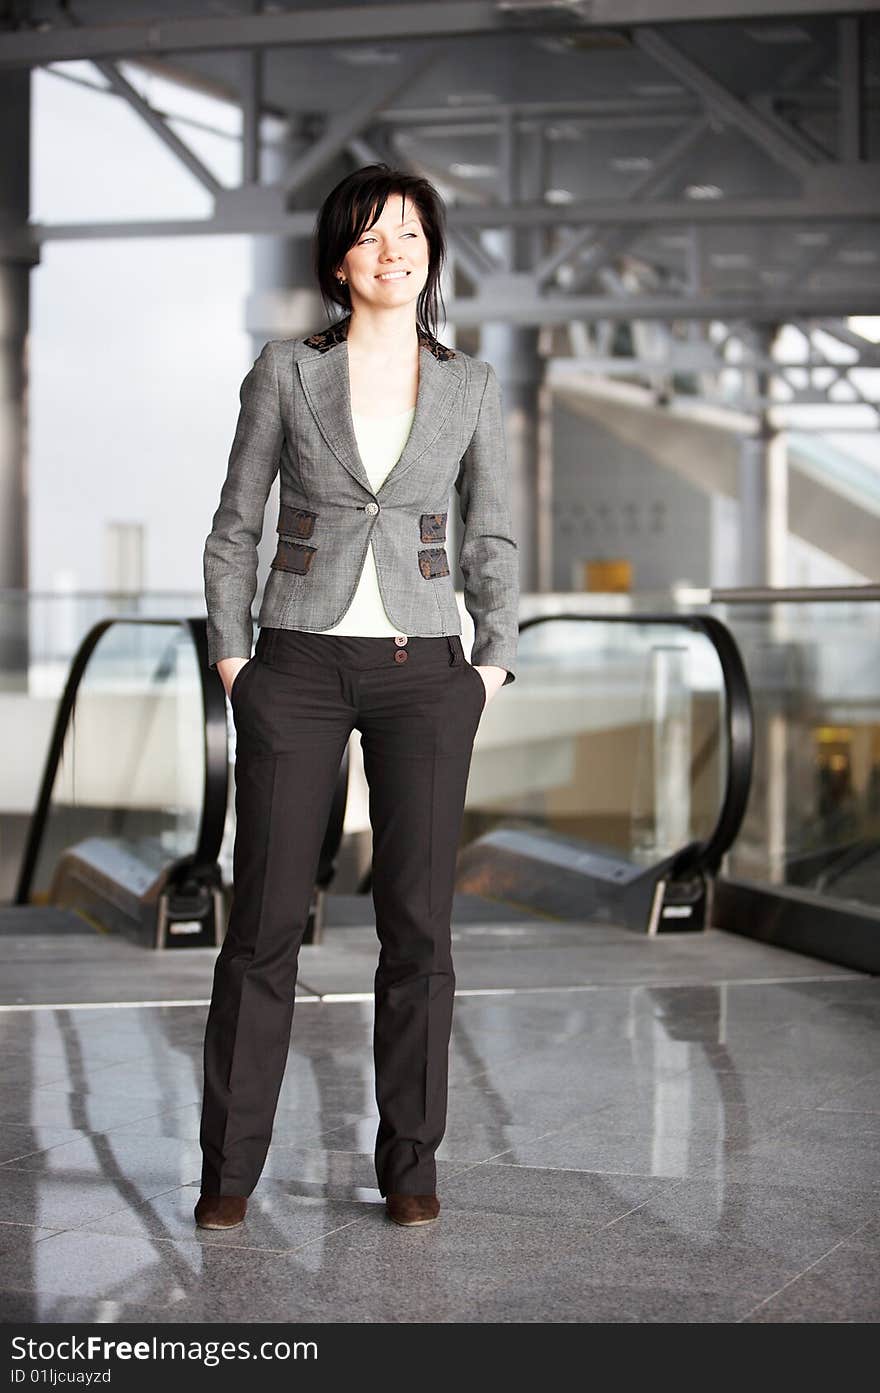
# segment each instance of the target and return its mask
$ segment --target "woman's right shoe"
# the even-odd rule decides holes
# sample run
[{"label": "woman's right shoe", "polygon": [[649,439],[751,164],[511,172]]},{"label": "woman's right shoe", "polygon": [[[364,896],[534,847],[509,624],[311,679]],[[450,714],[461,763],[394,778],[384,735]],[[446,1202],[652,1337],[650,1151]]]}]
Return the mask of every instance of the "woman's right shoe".
[{"label": "woman's right shoe", "polygon": [[436,1194],[428,1195],[415,1195],[391,1193],[386,1196],[386,1211],[389,1218],[401,1225],[410,1226],[428,1223],[437,1218],[440,1210],[440,1203]]},{"label": "woman's right shoe", "polygon": [[209,1195],[201,1195],[193,1213],[198,1227],[206,1229],[226,1229],[235,1227],[243,1222],[247,1207],[247,1197],[230,1195],[217,1196]]}]

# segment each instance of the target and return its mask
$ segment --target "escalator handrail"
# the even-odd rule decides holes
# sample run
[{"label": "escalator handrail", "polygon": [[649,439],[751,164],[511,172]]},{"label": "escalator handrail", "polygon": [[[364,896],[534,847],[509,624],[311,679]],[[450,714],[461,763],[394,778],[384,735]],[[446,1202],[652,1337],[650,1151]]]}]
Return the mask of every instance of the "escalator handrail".
[{"label": "escalator handrail", "polygon": [[[69,724],[74,713],[78,691],[92,653],[105,632],[114,624],[184,626],[195,650],[201,690],[204,737],[204,781],[195,850],[168,863],[167,880],[178,884],[189,875],[210,871],[217,863],[224,835],[229,788],[228,769],[228,735],[225,688],[218,672],[208,666],[207,616],[179,617],[116,616],[97,622],[85,635],[72,660],[56,714],[35,810],[30,821],[14,903],[27,904],[49,812],[51,798]],[[321,866],[333,863],[342,839],[349,770],[347,749],[340,768],[321,853]]]},{"label": "escalator handrail", "polygon": [[[115,624],[186,627],[196,653],[201,690],[205,737],[204,784],[196,850],[175,864],[179,866],[212,866],[219,856],[225,824],[228,788],[226,696],[219,674],[207,664],[207,617],[184,618],[132,616],[115,616],[95,623],[83,638],[73,658],[55,718],[35,810],[29,826],[14,903],[27,904],[67,731],[75,707],[77,694],[92,653],[106,631]],[[724,681],[726,731],[729,751],[724,795],[716,823],[707,839],[682,848],[674,860],[673,872],[677,874],[703,868],[714,874],[741,827],[749,794],[753,760],[754,720],[749,686],[740,652],[728,628],[714,616],[671,614],[610,615],[561,612],[520,621],[519,630],[556,621],[649,624],[690,629],[703,634],[716,650]]]},{"label": "escalator handrail", "polygon": [[724,706],[728,753],[724,793],[716,823],[705,841],[695,841],[680,849],[671,862],[670,874],[676,876],[704,870],[713,875],[717,873],[723,856],[735,840],[743,821],[750,792],[754,753],[754,715],[750,687],[741,654],[730,630],[713,615],[644,613],[626,615],[573,612],[538,615],[520,622],[520,633],[539,624],[558,622],[600,622],[604,624],[656,625],[687,629],[703,634],[716,651],[724,683]]},{"label": "escalator handrail", "polygon": [[222,843],[228,795],[228,773],[226,696],[219,674],[208,666],[207,617],[186,618],[131,616],[114,616],[95,623],[86,633],[73,657],[55,717],[36,805],[30,823],[13,903],[27,905],[51,802],[52,794],[68,728],[75,708],[79,688],[93,652],[103,635],[114,625],[181,626],[187,630],[196,653],[201,692],[205,738],[204,780],[195,851],[174,863],[174,870],[190,866],[207,867],[216,863]]}]

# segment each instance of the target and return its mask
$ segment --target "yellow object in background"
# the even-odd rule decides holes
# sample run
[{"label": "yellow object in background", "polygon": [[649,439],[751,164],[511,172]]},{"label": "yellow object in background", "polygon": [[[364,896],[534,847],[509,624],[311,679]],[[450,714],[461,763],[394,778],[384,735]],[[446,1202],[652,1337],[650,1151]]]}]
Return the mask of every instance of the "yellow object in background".
[{"label": "yellow object in background", "polygon": [[610,559],[612,560],[589,561],[583,563],[583,589],[592,592],[630,593],[632,589],[633,575],[632,562],[624,559]]}]

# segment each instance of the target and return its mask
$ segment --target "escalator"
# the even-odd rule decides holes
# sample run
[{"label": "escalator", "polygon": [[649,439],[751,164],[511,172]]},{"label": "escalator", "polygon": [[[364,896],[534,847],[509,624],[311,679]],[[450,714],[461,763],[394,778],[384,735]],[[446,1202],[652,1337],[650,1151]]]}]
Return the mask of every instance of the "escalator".
[{"label": "escalator", "polygon": [[[225,932],[228,886],[224,886],[220,863],[221,847],[231,840],[232,822],[230,766],[234,737],[221,678],[207,663],[206,619],[125,618],[108,619],[91,627],[74,655],[57,709],[34,813],[31,817],[13,904],[64,907],[101,929],[120,933],[143,946],[157,949],[219,945]],[[342,833],[348,766],[347,755],[342,763],[321,854],[305,941],[314,942],[320,936],[325,887],[331,882]]]},{"label": "escalator", "polygon": [[[492,726],[481,733],[489,782],[484,807],[499,809],[498,823],[468,843],[459,859],[459,888],[556,918],[617,924],[645,934],[703,929],[711,923],[712,891],[718,870],[742,823],[751,784],[753,732],[750,692],[739,652],[727,628],[712,616],[559,613],[538,616],[521,623],[518,653],[519,704],[508,709],[515,728],[507,739],[499,730],[497,759],[492,760]],[[480,770],[471,779],[473,802],[480,808]]]},{"label": "escalator", "polygon": [[[475,745],[456,888],[504,911],[591,923],[612,922],[642,933],[699,930],[711,923],[711,890],[724,854],[737,834],[748,798],[752,764],[752,716],[748,685],[736,645],[724,625],[710,616],[554,614],[527,619],[521,626],[516,684],[486,710]],[[156,949],[218,945],[223,937],[230,889],[222,870],[234,832],[230,771],[235,738],[220,677],[207,666],[206,620],[121,618],[104,620],[88,631],[71,664],[57,712],[14,900],[16,905],[65,907],[103,929]],[[345,752],[319,862],[307,942],[319,942],[342,843],[350,770]]]},{"label": "escalator", "polygon": [[861,839],[843,847],[838,847],[818,855],[791,858],[787,863],[787,883],[801,885],[818,893],[865,905],[877,902],[877,887],[880,883],[880,839]]},{"label": "escalator", "polygon": [[878,691],[880,640],[880,586],[851,587],[711,590],[703,600],[734,636],[748,672],[754,715],[756,776],[740,832],[716,884],[715,926],[863,972],[880,972],[880,697]]}]

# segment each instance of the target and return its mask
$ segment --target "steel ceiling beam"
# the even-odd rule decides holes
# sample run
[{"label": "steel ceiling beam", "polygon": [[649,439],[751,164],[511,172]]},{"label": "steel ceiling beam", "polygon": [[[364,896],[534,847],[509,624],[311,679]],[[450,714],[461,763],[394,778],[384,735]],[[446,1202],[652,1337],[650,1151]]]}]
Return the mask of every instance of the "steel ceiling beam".
[{"label": "steel ceiling beam", "polygon": [[799,149],[811,165],[826,162],[834,158],[833,152],[825,148],[811,136],[782,118],[776,107],[776,97],[767,93],[757,93],[747,99],[748,106],[758,114],[768,127],[773,129],[793,147]]},{"label": "steel ceiling beam", "polygon": [[[569,321],[572,356],[554,357],[548,363],[548,382],[562,390],[584,373],[594,377],[637,379],[649,390],[674,402],[678,395],[668,389],[676,376],[689,378],[698,384],[698,396],[680,396],[678,400],[752,413],[771,412],[778,428],[787,429],[785,420],[777,414],[790,408],[815,406],[866,409],[875,417],[880,415],[880,401],[861,389],[850,376],[850,370],[880,366],[880,347],[832,321],[829,327],[797,319],[790,321],[804,337],[805,357],[770,355],[755,337],[753,326],[736,320],[726,321],[722,339],[693,341],[670,336],[654,351],[645,350],[631,357],[615,356],[599,348],[590,348],[585,326],[579,321]],[[832,361],[815,346],[814,329],[841,330],[858,355],[857,360],[842,363]],[[731,340],[736,340],[739,357],[731,360],[724,355]],[[722,379],[739,383],[734,391],[721,388]],[[773,383],[781,385],[786,395],[774,394]],[[851,395],[845,399],[839,397],[840,386]],[[819,371],[828,380],[818,383],[815,374]],[[858,431],[871,429],[867,422]]]},{"label": "steel ceiling beam", "polygon": [[112,63],[100,61],[94,64],[104,77],[112,90],[120,97],[153,132],[166,147],[189,171],[208,192],[215,196],[222,191],[223,185],[191,149],[171,128],[162,116],[158,114],[133,86]]},{"label": "steel ceiling beam", "polygon": [[603,233],[589,256],[575,268],[575,277],[569,289],[577,293],[615,256],[622,252],[643,234],[645,227],[650,226],[650,201],[657,190],[661,188],[671,172],[706,134],[708,123],[703,115],[681,129],[666,148],[656,157],[653,167],[636,181],[629,194],[630,201],[648,200],[648,209],[643,209],[644,225],[612,226]]},{"label": "steel ceiling beam", "polygon": [[449,234],[454,243],[458,255],[471,270],[472,278],[478,281],[484,277],[495,273],[501,269],[499,262],[488,249],[468,232],[460,228],[450,228]]},{"label": "steel ceiling beam", "polygon": [[[582,130],[659,129],[669,126],[677,130],[686,122],[701,119],[705,106],[687,97],[643,99],[635,96],[624,101],[616,98],[505,103],[433,107],[391,106],[376,113],[373,123],[405,128],[406,138],[411,138],[494,134],[508,110],[519,127],[530,129],[540,122],[573,120]],[[158,58],[143,58],[142,67],[180,85],[188,85],[219,100],[235,102],[238,94],[226,84],[215,82]],[[789,102],[803,114],[826,115],[838,112],[838,100],[816,89],[800,94],[790,90],[762,92],[756,100],[759,105]],[[104,88],[64,69],[48,69],[52,75],[101,93]],[[863,94],[863,113],[880,111],[880,99],[871,89]],[[272,103],[268,107],[277,117],[287,114]]]},{"label": "steel ceiling beam", "polygon": [[[576,277],[569,288],[578,289],[603,265],[644,233],[644,225],[637,224],[627,229],[613,226],[599,237],[595,227],[590,225],[571,234],[567,242],[547,256],[538,264],[533,273],[537,286],[544,286],[551,280],[559,268],[579,253],[587,242],[595,243],[588,257],[574,268]],[[654,168],[635,185],[629,196],[632,200],[649,194],[666,176],[670,168],[704,131],[705,124],[701,119],[692,127],[686,128],[661,154]]]},{"label": "steel ceiling beam", "polygon": [[679,50],[666,36],[649,26],[634,31],[635,46],[678,79],[704,102],[707,110],[723,118],[764,149],[767,154],[799,179],[803,179],[815,167],[816,161],[806,156],[798,144],[778,129],[778,123],[769,123],[755,110],[734,94],[718,80]]},{"label": "steel ceiling beam", "polygon": [[543,286],[554,277],[559,268],[567,263],[595,238],[595,229],[591,224],[569,235],[554,251],[543,258],[534,269],[533,274],[537,286]]},{"label": "steel ceiling beam", "polygon": [[865,59],[861,20],[857,16],[849,15],[838,20],[838,87],[840,95],[839,124],[839,156],[842,161],[857,162],[865,159],[865,130],[864,111]]},{"label": "steel ceiling beam", "polygon": [[[690,374],[698,371],[704,373],[737,372],[741,370],[760,371],[769,373],[837,369],[841,367],[844,373],[851,366],[880,366],[880,358],[875,365],[856,364],[812,363],[795,359],[782,359],[768,358],[759,354],[751,354],[738,361],[728,361],[713,351],[713,346],[707,342],[696,344],[673,340],[664,357],[639,356],[625,357],[586,352],[553,359],[555,373],[588,372],[601,375],[631,375],[655,373],[659,366],[672,373]],[[865,397],[867,403],[874,405],[873,401]]]},{"label": "steel ceiling beam", "polygon": [[[668,295],[557,296],[544,298],[500,293],[496,298],[489,286],[484,295],[457,299],[447,306],[448,320],[460,326],[477,326],[493,320],[522,326],[541,325],[566,325],[570,319],[659,320],[725,320],[733,314],[754,323],[787,321],[798,316],[821,317],[826,314],[846,316],[855,313],[880,314],[880,288],[879,284],[875,290],[855,289],[848,293],[838,292],[768,296],[755,293],[739,296],[711,295],[694,300]],[[838,305],[836,312],[822,307]]]},{"label": "steel ceiling beam", "polygon": [[369,92],[343,111],[330,117],[324,134],[310,146],[306,154],[295,160],[287,171],[280,185],[286,198],[290,197],[341,152],[350,138],[355,135],[400,93],[423,76],[428,69],[447,55],[445,45],[435,45],[419,54],[412,56],[406,64],[396,71],[391,79],[375,84]]},{"label": "steel ceiling beam", "polygon": [[[658,23],[747,19],[760,19],[772,22],[784,17],[799,18],[829,14],[876,11],[876,0],[788,0],[561,0],[576,12],[585,16],[591,25],[603,27],[633,26]],[[538,7],[527,0],[513,0],[513,4],[527,11]],[[558,0],[538,0],[548,7]]]},{"label": "steel ceiling beam", "polygon": [[[840,222],[851,220],[871,222],[880,218],[880,188],[876,191],[867,184],[851,197],[832,200],[814,195],[792,198],[741,198],[701,200],[681,199],[652,201],[648,207],[651,225],[665,225],[765,223]],[[572,200],[561,208],[541,203],[520,203],[512,205],[462,206],[450,211],[460,226],[496,227],[511,226],[554,226],[562,222],[569,226],[584,222],[632,224],[646,222],[646,208],[625,199]]]},{"label": "steel ceiling beam", "polygon": [[578,32],[595,28],[628,28],[672,22],[754,18],[777,19],[782,16],[869,13],[876,9],[875,0],[772,0],[772,12],[762,0],[571,0],[562,4],[552,0],[524,5],[506,0],[447,0],[443,3],[374,4],[199,18],[157,18],[75,27],[20,29],[0,37],[0,67],[32,67],[54,62],[220,51],[247,48],[301,47],[356,42],[373,43],[431,38]]},{"label": "steel ceiling beam", "polygon": [[[317,210],[289,210],[283,213],[267,212],[256,204],[249,214],[239,206],[235,213],[212,219],[160,219],[65,223],[29,223],[25,228],[0,230],[0,247],[30,251],[34,245],[54,241],[155,236],[218,235],[275,235],[287,237],[311,237]],[[650,203],[650,222],[653,227],[757,224],[798,226],[807,223],[875,222],[880,219],[880,197],[868,191],[831,205],[821,198],[775,199],[734,199],[711,202],[658,201]],[[624,200],[592,200],[568,204],[562,209],[544,204],[486,205],[456,205],[448,210],[447,223],[450,228],[556,227],[562,222],[568,227],[593,223],[644,224],[645,210]]]},{"label": "steel ceiling beam", "polygon": [[240,101],[242,116],[241,183],[246,184],[256,184],[260,181],[261,165],[260,126],[265,97],[264,84],[265,63],[263,52],[255,50],[246,50],[241,56],[241,66],[242,76]]},{"label": "steel ceiling beam", "polygon": [[[435,165],[426,153],[423,145],[413,138],[408,125],[405,132],[392,128],[389,138],[391,147],[399,159],[404,159],[415,165],[421,174],[435,182],[444,192],[444,197],[451,201],[453,197],[460,197],[464,204],[479,204],[490,207],[494,202],[494,193],[484,185],[459,173],[455,173],[441,161]],[[380,126],[384,117],[381,113],[374,124]]]},{"label": "steel ceiling beam", "polygon": [[[442,106],[391,108],[378,119],[396,123],[405,120],[407,129],[420,133],[423,126],[460,131],[463,124],[473,123],[480,134],[496,125],[508,110],[520,125],[527,125],[539,120],[571,121],[585,128],[620,129],[671,124],[676,127],[705,113],[705,102],[691,99],[686,92],[673,96],[633,97],[621,98],[613,97],[505,102]],[[812,115],[832,115],[838,111],[838,99],[816,87],[802,92],[787,89],[762,91],[760,96],[775,105],[787,102]],[[880,107],[880,98],[871,88],[866,94],[866,109],[877,111]]]},{"label": "steel ceiling beam", "polygon": [[[838,322],[834,319],[826,320],[811,327],[827,334],[847,346],[856,349],[860,354],[876,361],[876,365],[880,365],[880,346],[851,329],[847,324]],[[866,365],[862,362],[858,364],[852,363],[847,366]]]},{"label": "steel ceiling beam", "polygon": [[[449,0],[445,3],[371,4],[225,16],[156,18],[98,25],[20,30],[0,36],[0,67],[27,67],[75,60],[226,51],[247,48],[300,48],[358,42],[376,44],[380,42],[518,34],[523,26],[491,0]],[[528,22],[528,33],[581,28],[585,22],[572,14],[567,18],[558,8],[534,15]]]},{"label": "steel ceiling beam", "polygon": [[[116,64],[98,59],[92,61],[94,68],[103,76],[110,90],[123,100],[152,131],[179,162],[183,164],[202,186],[211,194],[215,196],[222,191],[223,185],[190,147],[179,137],[169,125],[165,117],[155,110],[121,72]],[[70,14],[65,14],[61,22],[72,32],[79,32],[79,22]]]},{"label": "steel ceiling beam", "polygon": [[777,289],[788,289],[797,282],[804,284],[812,273],[826,263],[847,245],[852,235],[851,229],[844,228],[828,239],[824,245],[810,253],[800,261],[794,259],[788,270],[784,272],[781,285],[777,279]]}]

